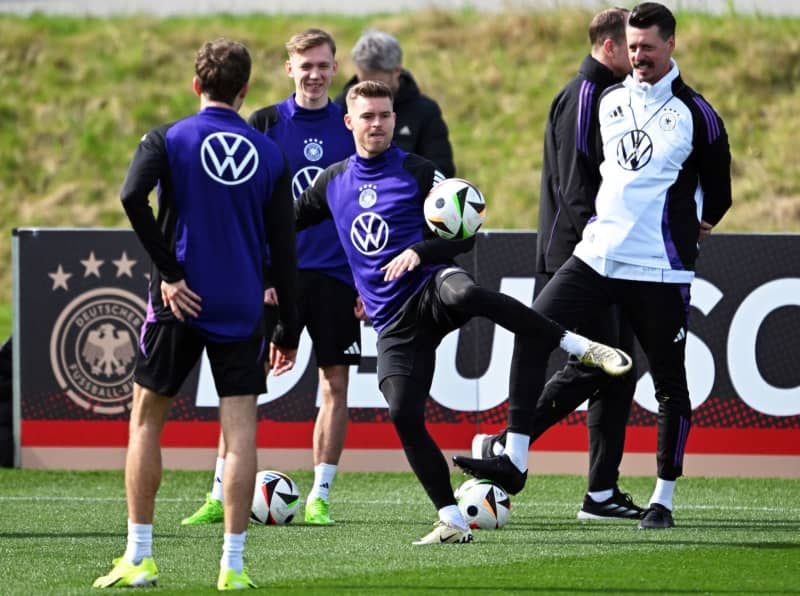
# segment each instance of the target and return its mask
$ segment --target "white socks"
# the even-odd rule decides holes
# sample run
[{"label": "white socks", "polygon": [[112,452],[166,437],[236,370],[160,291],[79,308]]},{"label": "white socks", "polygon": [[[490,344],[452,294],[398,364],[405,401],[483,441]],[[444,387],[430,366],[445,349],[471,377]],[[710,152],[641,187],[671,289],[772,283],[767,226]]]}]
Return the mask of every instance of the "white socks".
[{"label": "white socks", "polygon": [[152,556],[152,538],[153,524],[137,524],[128,519],[128,526],[127,547],[124,556],[125,560],[133,564],[139,564],[143,558]]},{"label": "white socks", "polygon": [[514,465],[522,472],[528,471],[528,449],[530,440],[528,435],[507,432],[504,454],[508,456]]},{"label": "white socks", "polygon": [[327,502],[329,499],[329,494],[338,465],[322,463],[314,466],[314,482],[307,498],[308,502],[318,497],[321,498]]},{"label": "white socks", "polygon": [[676,483],[676,480],[666,480],[659,478],[657,478],[656,486],[649,502],[650,505],[657,503],[672,511],[673,507],[672,503],[672,499]]},{"label": "white socks", "polygon": [[450,526],[456,527],[464,531],[468,530],[468,526],[461,513],[457,505],[450,505],[439,509],[438,514],[440,520]]},{"label": "white socks", "polygon": [[590,342],[586,337],[566,330],[560,341],[560,347],[567,352],[579,358],[583,356],[587,350]]},{"label": "white socks", "polygon": [[245,540],[247,533],[246,531],[240,534],[228,533],[224,533],[223,549],[223,553],[220,565],[221,569],[228,568],[232,569],[237,573],[243,572],[243,556]]},{"label": "white socks", "polygon": [[224,471],[224,465],[225,461],[224,458],[217,457],[215,468],[214,479],[211,492],[211,498],[223,503],[223,488],[222,484]]}]

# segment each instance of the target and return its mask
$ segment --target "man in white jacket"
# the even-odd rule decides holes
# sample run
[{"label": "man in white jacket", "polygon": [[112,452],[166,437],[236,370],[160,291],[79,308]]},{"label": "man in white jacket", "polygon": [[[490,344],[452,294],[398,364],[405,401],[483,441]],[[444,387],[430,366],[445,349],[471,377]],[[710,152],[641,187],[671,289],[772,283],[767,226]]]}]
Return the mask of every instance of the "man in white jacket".
[{"label": "man in white jacket", "polygon": [[[657,484],[638,527],[644,529],[672,528],[672,500],[676,479],[682,475],[683,457],[690,425],[691,407],[684,364],[690,293],[700,242],[731,206],[730,152],[724,123],[705,99],[684,83],[672,55],[675,45],[675,18],[661,3],[645,2],[632,9],[626,30],[628,49],[633,71],[621,84],[609,88],[600,99],[598,145],[595,149],[602,178],[595,204],[596,214],[589,222],[574,252],[537,298],[533,308],[568,328],[580,328],[594,317],[602,316],[610,304],[617,304],[630,323],[648,361],[658,404]],[[529,395],[540,387],[546,361],[528,341],[517,339],[513,360],[529,363],[511,382],[509,419],[537,407],[534,420],[554,421],[547,409],[567,414],[606,380],[590,374],[585,382],[559,382],[559,372],[548,385],[535,407]],[[510,465],[499,457],[480,460],[456,457],[455,463],[476,476],[489,478]]]}]

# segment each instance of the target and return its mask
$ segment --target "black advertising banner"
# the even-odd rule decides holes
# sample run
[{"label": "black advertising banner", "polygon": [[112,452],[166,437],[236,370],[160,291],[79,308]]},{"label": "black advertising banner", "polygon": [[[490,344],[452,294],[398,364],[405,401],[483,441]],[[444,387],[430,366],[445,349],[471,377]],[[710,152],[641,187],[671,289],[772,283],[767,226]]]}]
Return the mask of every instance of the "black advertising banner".
[{"label": "black advertising banner", "polygon": [[[15,402],[18,447],[126,446],[128,413],[131,398],[133,366],[145,308],[150,263],[131,230],[19,229],[14,236],[15,302]],[[800,321],[800,235],[729,235],[717,234],[704,243],[693,288],[686,364],[694,413],[689,452],[800,455],[800,370],[796,359]],[[504,424],[513,335],[480,318],[445,338],[437,353],[437,368],[426,412],[429,425],[442,448],[466,449],[475,430],[493,431]],[[303,334],[294,371],[269,381],[269,392],[259,396],[260,447],[268,440],[270,447],[310,448],[318,401],[316,365],[308,336]],[[480,234],[475,249],[458,260],[480,283],[531,304],[535,293],[535,233],[487,231]],[[351,422],[346,446],[362,448],[398,448],[375,377],[375,332],[366,324],[362,328],[362,363],[351,368],[348,396]],[[173,406],[163,443],[175,447],[214,447],[217,439],[217,398],[205,357],[184,385]],[[640,354],[637,388],[628,431],[627,450],[653,452],[656,405],[650,376]],[[585,412],[579,408],[536,444],[539,450],[573,451],[585,448]]]}]

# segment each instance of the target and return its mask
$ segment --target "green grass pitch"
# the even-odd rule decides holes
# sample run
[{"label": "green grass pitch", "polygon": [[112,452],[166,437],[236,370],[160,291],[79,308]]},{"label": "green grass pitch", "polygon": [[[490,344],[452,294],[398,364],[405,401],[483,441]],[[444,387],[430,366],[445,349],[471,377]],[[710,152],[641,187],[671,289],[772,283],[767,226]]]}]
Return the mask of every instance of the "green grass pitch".
[{"label": "green grass pitch", "polygon": [[[245,560],[254,581],[264,590],[282,594],[623,594],[740,594],[753,595],[800,594],[800,480],[687,478],[679,481],[676,497],[676,528],[665,531],[638,531],[634,523],[577,522],[575,515],[585,489],[585,479],[577,476],[540,476],[529,478],[525,491],[513,497],[510,525],[499,531],[477,531],[472,545],[412,546],[411,542],[428,532],[436,513],[411,473],[339,473],[332,491],[333,527],[310,527],[298,520],[284,527],[249,526]],[[91,594],[94,577],[107,573],[112,558],[121,555],[125,548],[126,510],[121,472],[76,472],[33,470],[0,470],[0,593],[9,595],[48,594]],[[181,527],[179,522],[202,502],[212,473],[165,471],[157,502],[153,552],[160,570],[160,584],[147,592],[170,594],[214,594],[221,547],[221,526]],[[651,478],[624,478],[621,486],[644,504],[654,484]],[[288,471],[305,494],[313,478],[308,471]],[[454,473],[454,487],[466,478]]]}]

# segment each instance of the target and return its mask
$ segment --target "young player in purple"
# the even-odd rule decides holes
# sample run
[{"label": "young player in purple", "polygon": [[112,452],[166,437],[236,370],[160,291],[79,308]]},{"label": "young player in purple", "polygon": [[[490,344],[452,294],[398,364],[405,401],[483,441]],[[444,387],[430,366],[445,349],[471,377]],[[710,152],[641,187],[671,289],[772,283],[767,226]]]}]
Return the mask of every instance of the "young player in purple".
[{"label": "young player in purple", "polygon": [[[424,222],[423,200],[435,182],[443,178],[431,162],[391,145],[395,122],[390,88],[381,82],[365,81],[352,87],[347,95],[348,111],[344,121],[352,132],[357,154],[326,169],[294,205],[298,230],[332,217],[368,315],[378,333],[378,380],[409,463],[440,515],[432,531],[413,544],[438,544],[472,542],[472,535],[455,502],[446,460],[425,427],[424,409],[433,377],[436,347],[444,336],[476,316],[484,316],[515,333],[522,334],[552,349],[558,346],[611,374],[624,374],[630,366],[630,358],[621,352],[567,331],[510,297],[478,286],[465,271],[452,263],[455,256],[472,248],[475,238],[459,241],[445,241],[429,232]],[[520,432],[529,433],[529,422]]]},{"label": "young player in purple", "polygon": [[[314,482],[307,498],[304,516],[307,523],[330,526],[334,521],[330,514],[329,495],[344,444],[348,421],[347,396],[349,366],[360,362],[360,323],[354,310],[358,300],[349,266],[332,222],[328,220],[297,234],[298,281],[299,287],[297,306],[300,329],[307,328],[312,341],[319,372],[320,405],[313,433]],[[352,134],[345,127],[341,107],[328,99],[329,86],[336,71],[335,42],[329,34],[319,29],[309,29],[293,36],[287,43],[286,72],[294,81],[295,92],[282,102],[254,111],[248,123],[274,141],[286,155],[292,177],[292,194],[296,200],[324,168],[353,154],[355,150]],[[192,515],[182,521],[183,526],[221,522],[223,518],[223,480],[225,445],[221,436],[212,488],[203,505]],[[274,288],[268,288],[264,297],[268,304],[275,304]]]},{"label": "young player in purple", "polygon": [[[282,311],[270,350],[270,364],[278,371],[291,369],[296,355],[297,331],[293,303],[296,298],[295,245],[288,171],[279,147],[247,125],[237,113],[248,90],[251,62],[247,49],[239,43],[220,39],[205,44],[197,53],[193,89],[200,98],[200,113],[150,131],[140,141],[121,191],[121,200],[135,232],[152,260],[147,319],[142,331],[136,368],[125,471],[128,518],[127,548],[109,573],[94,580],[94,588],[156,585],[159,573],[152,555],[154,507],[161,476],[160,438],[174,395],[206,349],[220,399],[219,418],[226,441],[229,464],[225,471],[225,519],[223,549],[217,585],[220,590],[254,587],[243,567],[243,553],[256,473],[256,395],[264,391],[266,348],[263,324],[263,294],[267,244],[278,265],[272,269]],[[148,198],[154,188],[158,188],[158,218],[154,217]]]}]

